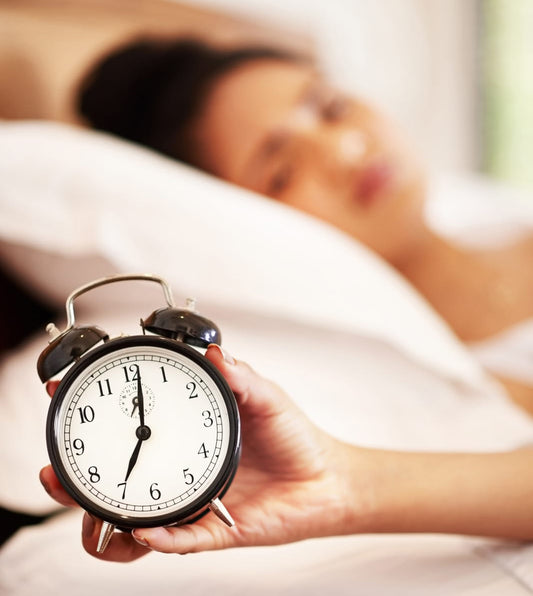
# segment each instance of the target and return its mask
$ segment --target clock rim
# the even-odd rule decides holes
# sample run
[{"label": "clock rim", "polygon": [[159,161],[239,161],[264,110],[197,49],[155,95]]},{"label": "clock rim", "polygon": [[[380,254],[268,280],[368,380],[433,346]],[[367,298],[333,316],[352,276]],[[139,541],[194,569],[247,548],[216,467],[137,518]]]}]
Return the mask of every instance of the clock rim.
[{"label": "clock rim", "polygon": [[[222,497],[228,489],[235,475],[240,458],[241,446],[240,417],[235,397],[226,380],[214,365],[195,349],[182,342],[158,336],[144,335],[136,335],[111,339],[82,356],[66,373],[60,382],[52,398],[46,421],[46,443],[51,464],[61,484],[69,495],[85,510],[103,520],[125,529],[182,524],[195,521],[206,513],[209,505],[214,499]],[[55,429],[57,415],[68,390],[76,378],[88,367],[100,358],[123,348],[153,346],[167,349],[187,357],[209,374],[218,388],[227,407],[229,423],[229,435],[228,448],[220,470],[207,490],[183,509],[169,513],[140,518],[126,511],[122,516],[110,511],[90,500],[74,485],[61,459]]]}]

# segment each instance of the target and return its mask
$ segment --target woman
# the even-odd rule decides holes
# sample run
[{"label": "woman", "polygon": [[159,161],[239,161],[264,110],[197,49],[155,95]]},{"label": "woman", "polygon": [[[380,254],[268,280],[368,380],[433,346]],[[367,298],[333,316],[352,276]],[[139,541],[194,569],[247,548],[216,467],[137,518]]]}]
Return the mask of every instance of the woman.
[{"label": "woman", "polygon": [[[423,214],[426,187],[423,171],[401,135],[387,119],[366,104],[329,88],[310,61],[269,48],[216,50],[193,41],[160,42],[143,39],[109,55],[85,78],[80,91],[80,111],[92,126],[148,146],[236,184],[264,194],[324,220],[366,244],[399,271],[427,299],[464,342],[480,342],[533,317],[533,236],[498,250],[466,250],[439,237],[427,225]],[[518,402],[533,412],[533,388],[518,381],[501,379]]]},{"label": "woman", "polygon": [[[422,291],[464,340],[485,338],[532,315],[533,305],[520,296],[531,296],[533,280],[525,264],[532,262],[532,240],[497,253],[467,253],[435,236],[423,221],[424,180],[420,169],[388,122],[367,106],[332,92],[307,62],[267,50],[221,53],[190,43],[154,45],[143,41],[113,56],[89,77],[82,93],[82,111],[93,125],[149,146],[243,186],[271,196],[328,221],[369,245]],[[152,550],[182,553],[235,546],[276,544],[314,537],[364,532],[447,532],[532,540],[533,526],[530,509],[532,450],[492,454],[405,453],[365,449],[336,440],[313,425],[278,388],[213,345],[206,354],[226,378],[238,400],[243,424],[243,458],[234,482],[224,501],[236,521],[236,529],[227,529],[209,514],[194,524],[178,528],[136,529],[132,535],[116,534],[101,559],[130,561]],[[486,296],[497,280],[516,289],[516,297],[505,312]],[[64,505],[73,505],[49,466],[40,472],[46,490]],[[94,555],[101,524],[85,514],[83,533],[84,547]],[[189,79],[184,86],[182,68],[176,68],[182,58]]]}]

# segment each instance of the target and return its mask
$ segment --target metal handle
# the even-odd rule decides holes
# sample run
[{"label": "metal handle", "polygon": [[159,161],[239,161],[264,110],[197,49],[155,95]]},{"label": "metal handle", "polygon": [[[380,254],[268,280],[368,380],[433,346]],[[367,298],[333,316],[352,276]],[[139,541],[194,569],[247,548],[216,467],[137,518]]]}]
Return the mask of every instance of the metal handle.
[{"label": "metal handle", "polygon": [[161,285],[167,303],[169,307],[174,307],[174,301],[171,289],[169,285],[163,278],[149,274],[124,274],[122,275],[116,275],[102,278],[86,284],[76,289],[68,296],[66,302],[67,324],[67,330],[73,327],[75,323],[74,300],[88,291],[107,284],[123,281],[152,281]]}]

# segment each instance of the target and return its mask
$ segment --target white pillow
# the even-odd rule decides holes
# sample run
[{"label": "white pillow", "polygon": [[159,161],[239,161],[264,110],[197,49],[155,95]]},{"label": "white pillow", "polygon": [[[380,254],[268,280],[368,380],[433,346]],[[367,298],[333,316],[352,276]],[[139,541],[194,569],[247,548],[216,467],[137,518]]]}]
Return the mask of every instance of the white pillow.
[{"label": "white pillow", "polygon": [[180,296],[191,295],[203,301],[350,332],[385,340],[411,357],[441,373],[469,382],[478,382],[484,374],[434,311],[387,265],[355,241],[323,223],[283,205],[214,179],[152,152],[96,132],[72,128],[55,122],[0,122],[0,237],[4,239],[0,256],[41,293],[60,301],[78,284],[90,280],[98,272],[125,271],[150,271],[167,277]]}]

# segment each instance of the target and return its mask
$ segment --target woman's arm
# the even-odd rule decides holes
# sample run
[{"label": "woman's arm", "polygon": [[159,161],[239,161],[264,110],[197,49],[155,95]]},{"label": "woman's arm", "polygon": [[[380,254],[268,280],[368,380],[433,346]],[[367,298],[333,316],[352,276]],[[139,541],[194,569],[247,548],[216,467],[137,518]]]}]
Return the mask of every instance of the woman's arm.
[{"label": "woman's arm", "polygon": [[[533,466],[533,451],[527,450],[498,454],[447,454],[395,452],[360,448],[337,440],[315,426],[276,385],[260,377],[244,363],[234,361],[217,347],[211,347],[206,355],[221,371],[236,395],[242,419],[243,455],[236,477],[224,500],[236,522],[236,528],[228,528],[212,515],[206,515],[196,523],[179,527],[136,529],[132,535],[116,533],[104,554],[98,556],[109,560],[128,561],[143,555],[150,550],[185,553],[240,546],[280,544],[314,537],[371,532],[441,532],[533,539],[533,475],[528,472]],[[51,468],[47,467],[41,473],[41,480],[52,496],[66,505],[73,505],[60,486]],[[85,515],[82,540],[88,552],[95,554],[100,522]]]},{"label": "woman's arm", "polygon": [[3,87],[0,97],[0,117],[8,119],[42,118],[80,124],[80,118],[76,106],[76,92],[80,80],[102,56],[119,45],[139,36],[186,37],[201,39],[217,44],[261,43],[272,44],[298,52],[310,52],[313,46],[309,38],[297,32],[284,30],[220,11],[168,0],[49,0],[17,0],[17,2],[0,2],[0,79],[10,83]]},{"label": "woman's arm", "polygon": [[361,480],[356,478],[362,473],[354,468],[358,457],[365,461],[367,488],[372,490],[372,505],[367,522],[369,532],[416,532],[451,533],[533,540],[533,450],[527,449],[512,452],[487,454],[455,453],[411,453],[370,450],[364,452],[353,446],[354,455],[349,475],[354,483],[354,491],[360,487]]}]

